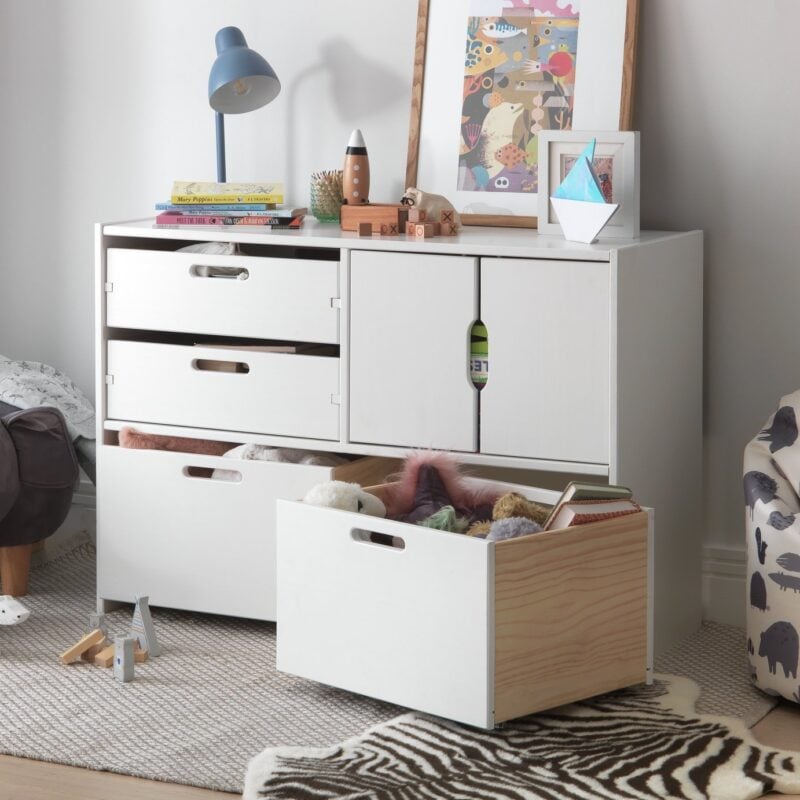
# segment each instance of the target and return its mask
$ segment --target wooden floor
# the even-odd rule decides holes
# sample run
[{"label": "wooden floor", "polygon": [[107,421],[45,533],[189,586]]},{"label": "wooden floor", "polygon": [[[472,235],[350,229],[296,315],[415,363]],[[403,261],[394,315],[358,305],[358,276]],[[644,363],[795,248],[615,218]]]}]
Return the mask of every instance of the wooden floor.
[{"label": "wooden floor", "polygon": [[[66,766],[4,756],[0,756],[0,800],[122,800],[230,800],[237,795],[151,781],[103,772],[98,772]],[[800,706],[787,703],[779,706],[752,730],[762,744],[782,749],[800,751]],[[769,795],[784,800],[800,800],[800,795]]]}]

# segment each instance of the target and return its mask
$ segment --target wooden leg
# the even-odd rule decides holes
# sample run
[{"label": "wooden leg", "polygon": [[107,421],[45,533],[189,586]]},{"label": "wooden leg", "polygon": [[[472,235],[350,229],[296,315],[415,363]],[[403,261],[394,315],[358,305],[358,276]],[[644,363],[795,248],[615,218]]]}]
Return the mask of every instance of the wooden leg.
[{"label": "wooden leg", "polygon": [[7,547],[0,547],[0,588],[3,594],[19,597],[28,594],[28,582],[33,544]]}]

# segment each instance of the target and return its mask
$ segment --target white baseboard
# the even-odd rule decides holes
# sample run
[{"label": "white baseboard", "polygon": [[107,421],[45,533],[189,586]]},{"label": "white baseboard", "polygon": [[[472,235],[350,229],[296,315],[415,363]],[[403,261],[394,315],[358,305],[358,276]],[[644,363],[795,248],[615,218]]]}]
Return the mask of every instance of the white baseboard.
[{"label": "white baseboard", "polygon": [[736,548],[708,546],[703,549],[702,589],[703,611],[704,619],[745,628],[746,614],[746,553],[744,548]]}]

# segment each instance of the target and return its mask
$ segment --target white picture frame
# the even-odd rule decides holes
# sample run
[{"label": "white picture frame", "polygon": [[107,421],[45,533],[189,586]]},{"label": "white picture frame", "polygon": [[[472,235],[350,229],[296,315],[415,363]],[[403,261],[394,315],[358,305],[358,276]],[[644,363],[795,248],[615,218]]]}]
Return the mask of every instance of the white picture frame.
[{"label": "white picture frame", "polygon": [[[464,63],[467,23],[471,14],[491,14],[498,6],[511,14],[521,6],[534,9],[533,0],[420,0],[417,45],[406,178],[407,185],[444,196],[452,202],[466,224],[536,227],[538,200],[536,192],[465,191],[459,188],[459,154],[465,85]],[[624,130],[629,128],[632,115],[632,91],[639,0],[569,0],[567,5],[581,8],[574,78],[572,129]],[[563,0],[544,0],[540,5],[545,8],[554,3],[563,6]]]},{"label": "white picture frame", "polygon": [[611,180],[608,202],[620,203],[620,207],[598,236],[599,240],[618,239],[636,239],[640,234],[640,132],[627,132],[591,130],[569,131],[543,131],[539,136],[540,143],[539,152],[538,230],[543,235],[561,235],[562,231],[550,198],[570,167],[573,160],[579,155],[592,139],[596,139],[595,158],[595,169],[601,179],[601,188],[605,188],[603,177],[602,160],[613,159]]}]

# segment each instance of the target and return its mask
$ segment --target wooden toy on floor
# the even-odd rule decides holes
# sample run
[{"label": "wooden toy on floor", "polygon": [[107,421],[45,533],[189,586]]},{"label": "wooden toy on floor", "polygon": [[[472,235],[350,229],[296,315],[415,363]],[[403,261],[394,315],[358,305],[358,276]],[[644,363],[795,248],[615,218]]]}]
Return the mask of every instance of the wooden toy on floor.
[{"label": "wooden toy on floor", "polygon": [[[100,666],[108,668],[113,665],[114,660],[115,644],[109,644],[94,656],[94,664]],[[148,659],[148,652],[134,645],[134,659],[136,663],[145,663]]]},{"label": "wooden toy on floor", "polygon": [[88,630],[90,631],[99,629],[108,637],[108,629],[105,614],[97,612],[93,612],[89,614],[89,621]]},{"label": "wooden toy on floor", "polygon": [[106,635],[101,629],[95,629],[70,648],[60,655],[60,659],[63,664],[69,664],[81,660],[84,654],[96,646],[106,642]]},{"label": "wooden toy on floor", "polygon": [[132,637],[116,636],[114,644],[114,677],[121,682],[129,682],[133,680],[134,676],[134,649],[135,641]]},{"label": "wooden toy on floor", "polygon": [[152,657],[158,657],[161,653],[161,649],[157,640],[148,603],[149,598],[146,596],[136,597],[136,602],[131,629],[131,636],[135,639],[142,650],[148,651]]}]

